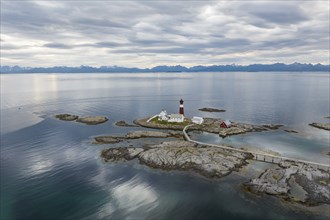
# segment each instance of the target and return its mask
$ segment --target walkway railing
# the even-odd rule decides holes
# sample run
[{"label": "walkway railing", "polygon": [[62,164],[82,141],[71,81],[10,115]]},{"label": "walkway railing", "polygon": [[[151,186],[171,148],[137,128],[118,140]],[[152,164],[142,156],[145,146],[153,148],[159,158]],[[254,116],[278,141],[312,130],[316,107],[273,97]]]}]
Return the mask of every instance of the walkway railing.
[{"label": "walkway railing", "polygon": [[259,161],[271,163],[278,164],[282,161],[289,161],[302,163],[310,165],[315,167],[324,169],[330,172],[330,164],[326,164],[309,161],[286,157],[278,156],[273,155],[265,153],[258,153],[246,150],[229,147],[221,145],[212,144],[196,141],[191,139],[187,133],[187,128],[194,125],[192,124],[189,125],[185,126],[183,130],[184,137],[187,141],[198,144],[203,145],[217,147],[227,150],[232,151],[243,153],[248,153],[253,155],[253,159]]}]

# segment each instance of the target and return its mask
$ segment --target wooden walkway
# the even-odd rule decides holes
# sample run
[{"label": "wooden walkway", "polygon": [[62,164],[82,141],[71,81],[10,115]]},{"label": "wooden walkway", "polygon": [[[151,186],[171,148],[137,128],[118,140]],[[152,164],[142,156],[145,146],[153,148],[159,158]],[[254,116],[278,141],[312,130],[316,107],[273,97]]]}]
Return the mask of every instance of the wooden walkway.
[{"label": "wooden walkway", "polygon": [[289,161],[302,163],[310,165],[317,168],[323,169],[330,172],[330,164],[326,164],[309,161],[286,157],[278,156],[273,155],[265,153],[259,153],[253,152],[246,150],[229,147],[221,145],[212,144],[196,141],[191,139],[187,133],[187,130],[192,124],[184,127],[183,131],[184,137],[187,141],[198,144],[203,145],[217,147],[227,150],[232,151],[243,153],[249,153],[253,155],[253,159],[259,161],[271,163],[278,164],[282,161]]}]

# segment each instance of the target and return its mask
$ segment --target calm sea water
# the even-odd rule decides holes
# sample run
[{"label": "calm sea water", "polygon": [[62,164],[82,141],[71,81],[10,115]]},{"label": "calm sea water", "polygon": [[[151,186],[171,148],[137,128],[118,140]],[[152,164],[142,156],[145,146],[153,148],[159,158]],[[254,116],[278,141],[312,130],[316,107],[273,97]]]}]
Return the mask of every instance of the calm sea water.
[{"label": "calm sea water", "polygon": [[[99,156],[101,149],[111,146],[91,145],[92,136],[107,134],[121,134],[142,128],[129,128],[117,127],[113,124],[121,119],[131,123],[134,119],[158,113],[162,108],[176,114],[181,97],[185,100],[185,112],[188,116],[219,117],[236,121],[257,124],[284,124],[287,128],[297,130],[297,134],[279,131],[241,135],[222,139],[212,134],[194,135],[197,139],[212,143],[225,143],[237,146],[249,146],[276,151],[283,155],[329,163],[329,157],[324,155],[329,149],[329,132],[307,126],[312,122],[327,122],[329,114],[329,73],[151,73],[138,74],[23,74],[1,75],[1,219],[155,219],[321,219],[330,214],[329,206],[317,207],[312,214],[309,209],[288,205],[271,196],[256,196],[243,191],[241,185],[251,177],[257,176],[262,169],[272,165],[254,161],[239,173],[234,173],[218,181],[211,181],[188,173],[163,171],[151,169],[133,162],[122,164],[103,163]],[[52,115],[60,113],[71,113],[79,115],[107,115],[110,119],[107,123],[95,126],[88,126],[78,123],[55,120]],[[209,113],[197,111],[203,107],[213,107],[226,109],[226,113]]]}]

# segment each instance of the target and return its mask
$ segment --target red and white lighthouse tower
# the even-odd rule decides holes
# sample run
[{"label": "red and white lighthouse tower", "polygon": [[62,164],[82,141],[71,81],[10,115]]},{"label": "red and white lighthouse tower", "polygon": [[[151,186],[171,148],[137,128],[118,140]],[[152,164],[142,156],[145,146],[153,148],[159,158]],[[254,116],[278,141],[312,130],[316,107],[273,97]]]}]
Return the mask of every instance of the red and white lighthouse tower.
[{"label": "red and white lighthouse tower", "polygon": [[184,115],[184,105],[183,104],[184,102],[181,98],[180,103],[179,114],[180,114]]}]

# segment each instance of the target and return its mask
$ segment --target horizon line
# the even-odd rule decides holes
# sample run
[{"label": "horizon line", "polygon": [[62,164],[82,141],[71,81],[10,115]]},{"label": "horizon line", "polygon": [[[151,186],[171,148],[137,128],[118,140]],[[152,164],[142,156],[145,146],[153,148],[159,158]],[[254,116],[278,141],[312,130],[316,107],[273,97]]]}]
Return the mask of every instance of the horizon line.
[{"label": "horizon line", "polygon": [[75,68],[87,67],[96,68],[109,68],[113,67],[118,68],[139,69],[151,69],[157,67],[181,67],[189,69],[195,67],[206,67],[225,66],[229,66],[246,67],[254,65],[273,65],[275,64],[292,65],[296,64],[301,65],[311,65],[316,66],[314,65],[330,66],[330,63],[326,64],[320,63],[321,62],[315,63],[303,63],[297,62],[289,63],[275,62],[273,63],[260,63],[240,64],[233,63],[231,64],[205,64],[207,65],[202,64],[198,64],[190,66],[186,66],[181,64],[165,64],[157,65],[150,67],[135,67],[137,66],[132,67],[113,65],[97,65],[99,66],[93,65],[85,65],[83,64],[75,66],[60,65],[48,66],[22,66],[18,64],[14,65],[1,65],[0,63],[0,67],[10,67],[31,68],[53,68],[57,67],[64,68],[62,67]]}]

